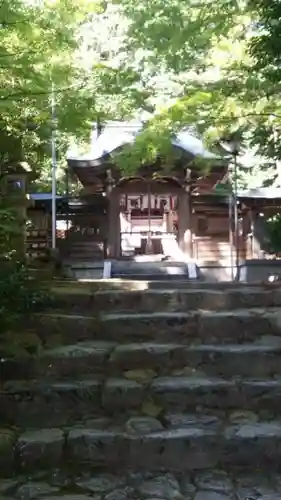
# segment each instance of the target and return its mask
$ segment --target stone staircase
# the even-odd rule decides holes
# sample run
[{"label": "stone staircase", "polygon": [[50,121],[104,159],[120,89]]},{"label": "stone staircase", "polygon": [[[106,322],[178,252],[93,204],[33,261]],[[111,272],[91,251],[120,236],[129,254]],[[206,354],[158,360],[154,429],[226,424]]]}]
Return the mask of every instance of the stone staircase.
[{"label": "stone staircase", "polygon": [[31,318],[29,327],[38,334],[42,347],[39,357],[31,360],[2,364],[0,451],[0,473],[9,478],[0,482],[0,493],[5,496],[27,499],[45,497],[51,500],[63,495],[69,500],[85,500],[90,497],[101,500],[161,499],[168,500],[276,500],[281,498],[281,478],[279,474],[281,450],[281,289],[276,285],[252,286],[182,282],[176,287],[171,281],[152,284],[152,288],[145,289],[145,283],[124,281],[119,283],[113,282],[81,283],[63,282],[55,286],[56,308],[42,316]]}]

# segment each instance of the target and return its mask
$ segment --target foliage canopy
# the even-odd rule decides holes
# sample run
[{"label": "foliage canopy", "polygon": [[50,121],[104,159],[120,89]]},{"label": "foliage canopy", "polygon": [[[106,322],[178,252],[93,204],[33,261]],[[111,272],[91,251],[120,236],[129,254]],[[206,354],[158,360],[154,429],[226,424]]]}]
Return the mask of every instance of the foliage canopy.
[{"label": "foliage canopy", "polygon": [[[255,0],[203,0],[116,0],[103,1],[71,0],[3,0],[0,6],[1,39],[0,62],[1,91],[0,96],[1,123],[0,152],[2,158],[21,155],[38,168],[46,186],[50,170],[50,137],[52,130],[50,98],[53,83],[56,102],[56,138],[59,166],[63,167],[68,144],[75,139],[87,141],[93,121],[137,117],[148,119],[144,132],[139,138],[135,147],[126,149],[120,159],[125,169],[131,169],[139,160],[150,161],[160,151],[169,154],[169,141],[171,134],[181,127],[193,127],[211,145],[221,136],[239,131],[243,137],[245,147],[257,148],[263,157],[258,166],[260,184],[264,182],[266,169],[273,171],[272,181],[279,183],[278,163],[280,155],[279,134],[281,116],[280,89],[280,63],[279,36],[281,29],[279,0]],[[252,182],[248,174],[244,176],[246,183]]]}]

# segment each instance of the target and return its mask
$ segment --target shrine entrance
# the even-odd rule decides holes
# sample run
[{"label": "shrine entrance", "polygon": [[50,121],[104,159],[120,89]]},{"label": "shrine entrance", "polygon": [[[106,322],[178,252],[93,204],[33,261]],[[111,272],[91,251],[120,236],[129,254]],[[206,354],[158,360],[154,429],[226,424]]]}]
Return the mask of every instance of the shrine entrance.
[{"label": "shrine entrance", "polygon": [[169,195],[151,193],[148,184],[148,192],[145,194],[128,194],[121,196],[120,203],[121,231],[121,256],[138,255],[165,255],[165,245],[164,240],[177,240],[177,213],[176,211],[177,197]]},{"label": "shrine entrance", "polygon": [[111,240],[115,239],[111,247],[115,250],[110,256],[121,257],[132,257],[144,255],[157,256],[171,256],[180,258],[180,251],[179,246],[180,238],[179,209],[184,191],[176,179],[164,178],[153,180],[148,180],[141,177],[121,180],[112,190],[110,202],[111,223],[109,225],[109,235]]}]

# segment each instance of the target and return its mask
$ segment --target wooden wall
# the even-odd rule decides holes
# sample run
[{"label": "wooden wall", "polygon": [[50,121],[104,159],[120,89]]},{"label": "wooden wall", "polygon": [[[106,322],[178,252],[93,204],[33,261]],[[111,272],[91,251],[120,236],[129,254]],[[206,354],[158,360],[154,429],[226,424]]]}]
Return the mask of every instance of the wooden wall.
[{"label": "wooden wall", "polygon": [[[193,215],[193,257],[197,260],[202,261],[217,262],[222,260],[226,261],[230,261],[231,257],[231,248],[230,239],[229,220],[228,207],[215,207],[207,206],[202,209],[202,206],[198,209],[194,208]],[[247,246],[246,241],[246,235],[243,234],[243,223],[240,221],[239,252],[240,259],[245,259]]]},{"label": "wooden wall", "polygon": [[44,210],[29,209],[27,212],[27,218],[26,241],[26,254],[28,258],[34,259],[41,258],[45,258],[51,245],[51,233],[50,218]]},{"label": "wooden wall", "polygon": [[68,222],[70,228],[66,231],[64,240],[60,242],[60,250],[63,257],[70,260],[80,261],[99,260],[103,259],[106,255],[108,219],[106,214],[75,214],[70,216]]}]

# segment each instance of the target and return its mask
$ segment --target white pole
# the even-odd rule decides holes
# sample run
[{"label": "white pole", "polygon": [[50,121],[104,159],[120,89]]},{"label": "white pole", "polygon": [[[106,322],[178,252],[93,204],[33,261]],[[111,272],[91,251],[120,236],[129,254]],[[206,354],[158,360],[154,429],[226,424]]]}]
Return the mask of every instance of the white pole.
[{"label": "white pole", "polygon": [[57,189],[56,180],[56,171],[57,167],[56,154],[56,125],[55,104],[56,106],[55,99],[54,85],[52,82],[51,108],[51,112],[52,132],[51,140],[52,162],[52,250],[56,249],[56,187]]}]

